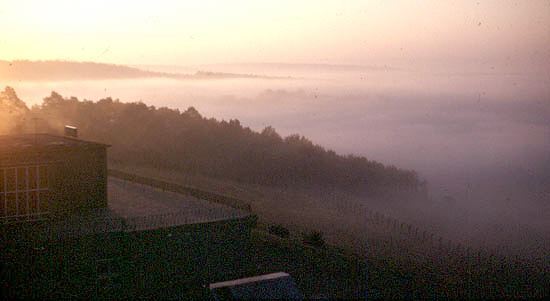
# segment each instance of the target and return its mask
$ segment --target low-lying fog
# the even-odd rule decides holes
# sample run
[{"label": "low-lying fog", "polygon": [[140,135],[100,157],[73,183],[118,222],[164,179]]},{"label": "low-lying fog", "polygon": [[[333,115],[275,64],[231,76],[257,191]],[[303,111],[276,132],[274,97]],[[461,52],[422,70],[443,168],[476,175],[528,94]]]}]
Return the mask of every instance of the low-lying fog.
[{"label": "low-lying fog", "polygon": [[550,149],[550,82],[548,73],[510,72],[496,71],[489,67],[482,71],[463,70],[455,72],[405,69],[325,66],[255,65],[219,65],[211,68],[215,71],[284,76],[293,77],[289,79],[170,80],[166,79],[54,82],[18,82],[8,83],[28,105],[37,104],[53,90],[63,95],[93,100],[109,96],[125,101],[142,101],[149,105],[184,109],[193,105],[203,116],[221,119],[239,119],[243,125],[259,130],[271,124],[283,136],[299,133],[324,146],[338,152],[359,154],[384,163],[415,170],[428,181],[432,203],[394,209],[393,214],[414,220],[425,213],[449,224],[448,230],[466,237],[481,225],[497,234],[508,228],[534,230],[547,245],[550,237]]}]

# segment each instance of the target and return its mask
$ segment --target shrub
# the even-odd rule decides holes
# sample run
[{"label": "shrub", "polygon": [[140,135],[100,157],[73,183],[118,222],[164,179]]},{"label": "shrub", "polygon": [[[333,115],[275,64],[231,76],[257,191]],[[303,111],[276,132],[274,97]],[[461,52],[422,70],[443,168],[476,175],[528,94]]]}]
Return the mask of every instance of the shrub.
[{"label": "shrub", "polygon": [[325,243],[322,232],[318,231],[312,231],[312,232],[305,234],[304,235],[303,239],[303,243],[309,245],[316,247],[321,247],[325,245]]},{"label": "shrub", "polygon": [[268,229],[269,233],[283,238],[288,238],[290,234],[289,230],[283,226],[278,224],[279,225],[270,225]]}]

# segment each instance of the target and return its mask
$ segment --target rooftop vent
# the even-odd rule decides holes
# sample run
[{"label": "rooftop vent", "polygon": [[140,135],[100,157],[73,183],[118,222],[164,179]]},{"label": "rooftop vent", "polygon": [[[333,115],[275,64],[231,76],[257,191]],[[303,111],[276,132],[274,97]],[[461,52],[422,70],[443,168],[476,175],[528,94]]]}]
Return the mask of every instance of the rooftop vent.
[{"label": "rooftop vent", "polygon": [[70,137],[76,138],[78,137],[78,133],[77,128],[73,126],[65,125],[64,130],[64,132],[65,136]]}]

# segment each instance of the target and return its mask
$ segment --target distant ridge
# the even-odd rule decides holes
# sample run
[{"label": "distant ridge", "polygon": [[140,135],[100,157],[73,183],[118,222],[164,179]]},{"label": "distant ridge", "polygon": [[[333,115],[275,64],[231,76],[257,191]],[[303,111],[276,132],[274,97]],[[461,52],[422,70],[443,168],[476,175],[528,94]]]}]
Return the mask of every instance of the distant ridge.
[{"label": "distant ridge", "polygon": [[238,67],[236,66],[251,67],[262,68],[262,67],[282,69],[302,69],[313,70],[350,71],[364,71],[368,70],[372,71],[383,70],[398,70],[398,68],[393,67],[386,65],[366,65],[344,64],[315,63],[288,63],[266,62],[253,62],[249,63],[240,63],[214,64],[198,65],[201,67],[211,67],[221,66],[219,67],[227,66],[231,66]]},{"label": "distant ridge", "polygon": [[266,79],[280,79],[289,77],[279,77],[263,76],[251,74],[245,74],[229,73],[206,71],[199,71],[191,74],[148,71],[123,65],[110,64],[91,62],[57,61],[32,61],[24,60],[6,61],[0,60],[0,80],[27,81],[76,80],[126,79],[139,78],[167,78],[184,80],[199,79],[251,78]]}]

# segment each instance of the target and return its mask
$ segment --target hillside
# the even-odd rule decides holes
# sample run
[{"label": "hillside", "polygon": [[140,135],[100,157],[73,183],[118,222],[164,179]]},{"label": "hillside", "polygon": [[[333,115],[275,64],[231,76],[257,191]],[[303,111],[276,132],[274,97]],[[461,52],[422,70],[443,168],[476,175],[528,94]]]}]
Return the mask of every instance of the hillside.
[{"label": "hillside", "polygon": [[[249,185],[240,187],[232,183],[187,177],[182,174],[171,174],[166,171],[138,169],[135,174],[110,169],[110,175],[128,183],[134,182],[159,188],[158,192],[167,191],[196,196],[240,209],[248,201],[252,211],[259,216],[259,223],[253,234],[251,245],[242,254],[245,264],[233,278],[245,277],[283,270],[292,274],[307,298],[327,297],[332,298],[358,298],[365,295],[367,286],[369,296],[380,298],[473,298],[514,298],[539,297],[549,294],[545,285],[548,279],[546,257],[532,258],[512,256],[499,250],[479,249],[466,246],[386,215],[363,208],[357,203],[354,208],[344,208],[350,201],[342,197],[343,208],[330,208],[329,204],[313,200],[292,191],[280,191]],[[321,230],[321,238],[325,237],[328,244],[313,244],[306,239],[313,229]],[[156,174],[152,179],[146,176]],[[290,197],[294,202],[287,202]]]},{"label": "hillside", "polygon": [[136,68],[120,65],[89,62],[55,61],[29,61],[25,60],[7,61],[0,60],[0,80],[15,81],[50,81],[83,80],[118,79],[153,78],[168,78],[181,80],[190,79],[213,79],[236,78],[274,78],[276,77],[261,76],[249,74],[226,73],[207,71],[199,71],[193,74],[172,73],[148,71]]},{"label": "hillside", "polygon": [[[378,298],[471,298],[475,296],[482,298],[540,297],[548,293],[545,283],[548,278],[544,256],[537,259],[506,255],[497,250],[477,249],[457,243],[375,211],[361,209],[359,204],[347,210],[345,218],[341,218],[342,209],[328,208],[328,204],[320,202],[306,209],[314,201],[292,191],[278,192],[253,186],[238,187],[231,183],[185,177],[159,170],[134,170],[137,174],[110,170],[110,176],[120,178],[116,181],[129,181],[125,187],[131,186],[131,182],[157,187],[160,191],[171,191],[187,195],[201,195],[210,201],[240,208],[247,200],[260,221],[253,233],[251,244],[242,254],[245,264],[234,278],[250,276],[284,270],[294,276],[301,289],[307,297],[356,298],[365,295],[367,285],[369,295]],[[321,237],[326,237],[327,244],[313,244],[304,239],[313,229],[322,230]],[[150,178],[141,175],[157,173],[156,177]],[[295,202],[284,203],[291,197]],[[361,215],[361,219],[355,219],[353,215]],[[238,200],[226,194],[243,198]],[[266,198],[272,198],[279,202],[272,202]],[[281,229],[289,230],[284,234]]]},{"label": "hillside", "polygon": [[[295,135],[283,138],[271,126],[258,133],[242,126],[238,120],[222,121],[205,118],[192,107],[183,112],[166,108],[157,108],[139,103],[123,103],[109,98],[94,102],[62,97],[54,91],[41,105],[28,110],[12,88],[0,93],[0,111],[14,120],[20,120],[18,127],[3,132],[29,131],[37,121],[40,131],[58,132],[64,124],[78,125],[82,138],[111,143],[109,167],[245,201],[259,218],[260,228],[255,231],[247,261],[251,264],[241,277],[285,269],[296,277],[299,286],[308,297],[325,296],[347,298],[363,296],[366,290],[364,279],[368,278],[368,294],[383,298],[469,298],[476,296],[483,298],[541,296],[548,294],[544,284],[548,278],[545,262],[511,257],[457,243],[430,231],[379,213],[373,209],[375,200],[391,201],[397,194],[406,195],[409,202],[422,200],[425,187],[414,172],[383,165],[362,157],[339,155],[314,144],[303,136]],[[313,230],[321,231],[328,245],[320,248],[302,245],[303,234]],[[274,224],[290,229],[290,237],[282,239],[274,236],[268,228]],[[349,256],[338,247],[349,248],[362,256]]]},{"label": "hillside", "polygon": [[[353,155],[342,156],[313,143],[305,137],[295,134],[283,138],[270,126],[260,132],[256,132],[247,127],[242,126],[238,120],[220,121],[203,117],[192,106],[184,112],[166,108],[157,108],[140,103],[125,103],[108,98],[97,101],[79,101],[76,97],[66,98],[52,91],[50,96],[45,98],[42,105],[34,107],[30,112],[38,121],[38,130],[59,132],[66,123],[79,127],[81,138],[99,141],[113,145],[109,156],[112,163],[167,169],[244,183],[266,185],[277,187],[304,188],[331,191],[337,190],[373,196],[400,193],[422,193],[424,187],[414,171],[403,170]],[[26,129],[32,132],[34,124],[27,118]]]}]

